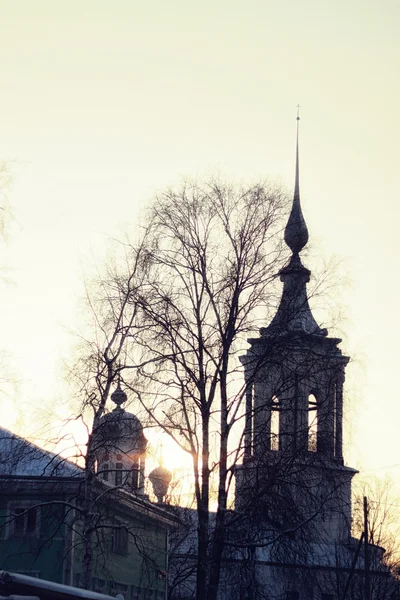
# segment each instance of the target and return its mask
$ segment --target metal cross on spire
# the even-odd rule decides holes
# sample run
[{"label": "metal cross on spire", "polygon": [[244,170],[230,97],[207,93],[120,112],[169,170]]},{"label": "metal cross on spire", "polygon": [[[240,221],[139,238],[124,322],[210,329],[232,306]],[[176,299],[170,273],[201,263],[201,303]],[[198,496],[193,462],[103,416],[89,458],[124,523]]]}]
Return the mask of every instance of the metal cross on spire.
[{"label": "metal cross on spire", "polygon": [[299,185],[299,122],[300,118],[299,114],[300,106],[298,103],[297,108],[297,114],[296,121],[297,119],[296,140],[296,156],[295,179],[295,184],[294,197],[298,199],[300,198]]}]

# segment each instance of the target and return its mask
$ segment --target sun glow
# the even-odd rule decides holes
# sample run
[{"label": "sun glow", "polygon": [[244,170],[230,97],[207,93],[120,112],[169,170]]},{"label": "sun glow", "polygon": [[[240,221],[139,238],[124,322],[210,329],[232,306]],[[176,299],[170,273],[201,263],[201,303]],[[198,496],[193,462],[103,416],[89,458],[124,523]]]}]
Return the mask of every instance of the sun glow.
[{"label": "sun glow", "polygon": [[[193,473],[191,456],[187,453],[167,434],[153,428],[149,428],[144,432],[148,442],[146,457],[146,482],[150,472],[155,468],[161,465],[171,471],[172,477],[167,498],[168,503],[189,506],[193,504]],[[84,467],[85,457],[89,431],[87,426],[81,418],[66,419],[61,423],[55,421],[52,425],[52,434],[45,439],[35,439],[36,444],[58,454],[64,458]],[[146,491],[153,500],[151,485],[147,482]]]},{"label": "sun glow", "polygon": [[183,506],[188,506],[192,504],[193,500],[193,479],[192,460],[191,456],[180,447],[168,434],[152,429],[148,429],[144,432],[149,441],[146,466],[147,475],[154,468],[160,465],[165,466],[172,474],[172,478],[169,489],[167,500],[172,504],[179,504]]}]

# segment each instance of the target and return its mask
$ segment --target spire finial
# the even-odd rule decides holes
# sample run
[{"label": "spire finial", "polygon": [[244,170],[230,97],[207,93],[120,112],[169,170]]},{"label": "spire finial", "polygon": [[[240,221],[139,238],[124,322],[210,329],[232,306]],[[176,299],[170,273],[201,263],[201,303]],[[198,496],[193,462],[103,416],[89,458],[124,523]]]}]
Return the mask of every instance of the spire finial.
[{"label": "spire finial", "polygon": [[308,231],[302,212],[300,204],[299,177],[299,122],[300,118],[299,113],[300,105],[297,105],[297,110],[296,153],[296,159],[295,180],[294,195],[292,208],[286,228],[284,238],[286,243],[294,254],[298,254],[308,242]]},{"label": "spire finial", "polygon": [[121,372],[119,369],[117,377],[117,385],[115,390],[111,395],[111,400],[117,405],[115,411],[116,409],[121,410],[122,404],[126,403],[127,397],[126,393],[122,390],[121,385]]}]

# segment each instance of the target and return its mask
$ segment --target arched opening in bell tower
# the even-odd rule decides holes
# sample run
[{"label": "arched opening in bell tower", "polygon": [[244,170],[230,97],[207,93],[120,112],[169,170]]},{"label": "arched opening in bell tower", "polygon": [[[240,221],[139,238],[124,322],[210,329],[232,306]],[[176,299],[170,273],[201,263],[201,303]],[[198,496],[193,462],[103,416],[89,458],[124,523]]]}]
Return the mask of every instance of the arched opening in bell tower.
[{"label": "arched opening in bell tower", "polygon": [[280,447],[280,442],[279,444],[280,436],[280,419],[279,404],[279,400],[275,395],[272,399],[271,406],[270,429],[270,449],[274,451],[278,451]]},{"label": "arched opening in bell tower", "polygon": [[314,394],[310,394],[308,398],[308,413],[307,436],[308,434],[307,443],[307,447],[308,451],[313,452],[317,451],[318,425],[318,403],[316,398]]}]

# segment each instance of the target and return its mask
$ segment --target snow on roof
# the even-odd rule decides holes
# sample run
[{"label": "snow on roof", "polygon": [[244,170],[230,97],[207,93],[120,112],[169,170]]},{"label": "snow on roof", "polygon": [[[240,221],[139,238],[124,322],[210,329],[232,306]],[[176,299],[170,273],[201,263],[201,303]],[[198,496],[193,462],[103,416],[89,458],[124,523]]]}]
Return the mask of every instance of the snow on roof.
[{"label": "snow on roof", "polygon": [[44,449],[4,428],[0,427],[0,475],[17,476],[49,476],[72,477],[82,474],[82,470],[76,465],[62,456]]}]

